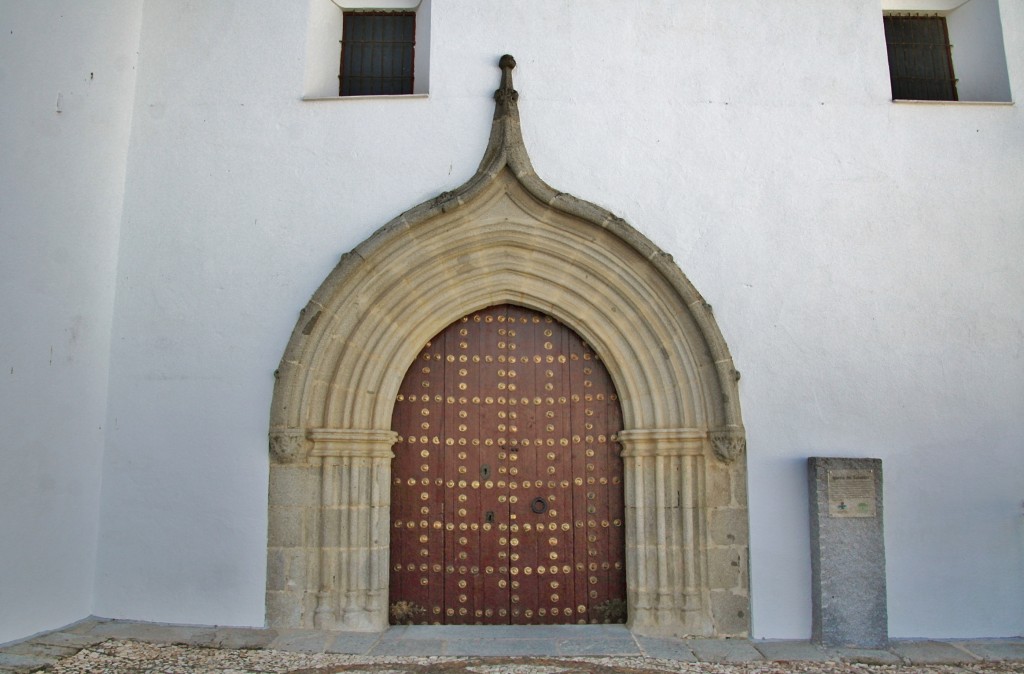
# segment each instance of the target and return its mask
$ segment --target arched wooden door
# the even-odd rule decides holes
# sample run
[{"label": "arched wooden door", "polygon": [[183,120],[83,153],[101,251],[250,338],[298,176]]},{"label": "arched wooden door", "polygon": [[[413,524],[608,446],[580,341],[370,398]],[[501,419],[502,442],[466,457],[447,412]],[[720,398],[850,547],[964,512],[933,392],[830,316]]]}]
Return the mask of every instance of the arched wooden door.
[{"label": "arched wooden door", "polygon": [[612,438],[621,428],[621,412],[611,379],[596,355],[574,332],[549,316],[511,304],[481,310],[457,321],[428,342],[406,374],[395,404],[392,427],[399,435],[392,467],[390,605],[392,623],[520,624],[620,622],[625,621],[624,516],[621,449]]}]

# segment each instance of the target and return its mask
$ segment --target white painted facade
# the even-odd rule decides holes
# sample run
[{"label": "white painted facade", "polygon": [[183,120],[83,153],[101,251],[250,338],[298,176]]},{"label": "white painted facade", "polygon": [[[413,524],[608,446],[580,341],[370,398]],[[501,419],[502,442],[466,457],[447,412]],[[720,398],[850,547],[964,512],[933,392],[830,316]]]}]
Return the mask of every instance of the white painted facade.
[{"label": "white painted facade", "polygon": [[110,342],[127,157],[133,105],[141,8],[134,2],[72,3],[0,2],[0,247],[0,445],[0,642],[82,618],[93,611],[102,463],[105,441]]},{"label": "white painted facade", "polygon": [[[471,177],[486,146],[501,53],[514,53],[524,137],[538,174],[555,187],[610,209],[671,255],[711,305],[738,369],[748,445],[753,633],[758,638],[808,638],[811,623],[806,458],[811,455],[880,457],[884,464],[890,634],[895,637],[1009,636],[1024,633],[1024,194],[1024,118],[1013,104],[923,104],[891,102],[879,0],[834,3],[665,1],[619,2],[432,0],[429,9],[429,94],[401,98],[311,101],[309,81],[318,3],[123,1],[28,3],[3,0],[0,13],[0,186],[0,456],[0,642],[95,615],[169,622],[261,625],[264,621],[269,411],[275,370],[300,309],[343,254],[402,211]],[[1024,4],[998,2],[1009,94],[1024,90]]]}]

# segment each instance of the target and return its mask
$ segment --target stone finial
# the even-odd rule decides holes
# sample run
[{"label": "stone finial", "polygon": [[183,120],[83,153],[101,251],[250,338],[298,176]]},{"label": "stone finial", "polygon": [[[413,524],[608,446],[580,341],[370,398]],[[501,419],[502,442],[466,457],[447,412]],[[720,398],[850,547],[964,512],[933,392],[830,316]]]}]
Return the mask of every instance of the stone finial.
[{"label": "stone finial", "polygon": [[516,66],[516,60],[510,55],[506,54],[499,59],[499,66],[502,73],[499,87],[493,95],[496,102],[489,141],[477,174],[494,176],[502,167],[508,166],[522,180],[535,180],[543,190],[550,191],[550,187],[543,184],[537,176],[531,164],[521,133],[517,103],[519,94],[513,87],[512,71]]},{"label": "stone finial", "polygon": [[516,62],[513,56],[506,54],[499,59],[499,66],[502,71],[501,83],[499,88],[495,93],[494,97],[499,106],[505,106],[509,103],[515,103],[518,99],[518,92],[513,88],[512,75],[512,71],[516,66]]}]

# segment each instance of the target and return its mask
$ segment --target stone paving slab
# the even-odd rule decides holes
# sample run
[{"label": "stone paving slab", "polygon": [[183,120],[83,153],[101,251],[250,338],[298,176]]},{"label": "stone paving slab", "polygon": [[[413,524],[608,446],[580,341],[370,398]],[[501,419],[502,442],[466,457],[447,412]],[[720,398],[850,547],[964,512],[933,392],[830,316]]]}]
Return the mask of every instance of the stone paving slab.
[{"label": "stone paving slab", "polygon": [[930,641],[894,641],[890,642],[890,650],[907,662],[922,664],[959,664],[975,662],[981,659],[972,654],[948,642]]},{"label": "stone paving slab", "polygon": [[449,626],[416,625],[391,627],[385,634],[387,638],[413,639],[420,638],[437,638],[440,633],[445,640],[452,640],[476,638],[497,639],[513,639],[536,638],[548,639],[593,638],[597,635],[601,638],[612,636],[628,636],[631,632],[623,625],[556,625],[538,626],[516,625],[455,625]]},{"label": "stone paving slab", "polygon": [[44,634],[30,639],[31,643],[43,644],[57,646],[64,646],[79,649],[95,645],[107,639],[106,636],[83,634],[62,631]]},{"label": "stone paving slab", "polygon": [[723,639],[688,639],[684,640],[699,661],[723,663],[750,662],[764,660],[764,656],[753,647],[749,641],[745,640]]},{"label": "stone paving slab", "polygon": [[55,660],[76,654],[81,649],[77,647],[62,646],[40,643],[36,641],[18,643],[3,649],[4,654],[28,656]]},{"label": "stone paving slab", "polygon": [[52,665],[58,659],[41,656],[18,654],[7,652],[5,647],[4,652],[0,652],[0,671],[18,672],[31,670]]},{"label": "stone paving slab", "polygon": [[834,649],[842,662],[872,665],[898,665],[903,663],[902,658],[887,650],[838,647]]},{"label": "stone paving slab", "polygon": [[332,637],[332,633],[310,630],[289,630],[280,632],[277,637],[268,644],[269,649],[308,653],[321,653],[325,651],[328,643],[328,639]]},{"label": "stone paving slab", "polygon": [[587,638],[556,639],[554,655],[565,656],[610,655],[641,655],[641,652],[635,640],[631,636],[603,638],[594,636]]},{"label": "stone paving slab", "polygon": [[217,648],[238,649],[258,649],[267,648],[280,634],[275,630],[260,628],[234,628],[222,627],[216,629],[213,637],[212,646]]},{"label": "stone paving slab", "polygon": [[198,646],[215,646],[217,628],[208,626],[171,625],[165,624],[136,622],[110,621],[97,624],[88,633],[92,635],[134,640],[149,643],[161,643],[180,644]]},{"label": "stone paving slab", "polygon": [[636,636],[635,639],[643,655],[649,657],[688,662],[696,662],[697,658],[693,652],[686,643],[678,639]]},{"label": "stone paving slab", "polygon": [[1024,639],[976,639],[978,640],[958,641],[949,642],[971,653],[984,661],[1024,661]]},{"label": "stone paving slab", "polygon": [[329,641],[325,652],[329,653],[348,654],[368,654],[381,640],[382,636],[378,633],[370,633],[366,634],[356,633],[340,633],[333,641]]},{"label": "stone paving slab", "polygon": [[751,645],[763,655],[765,659],[773,661],[800,661],[823,662],[838,662],[840,658],[837,653],[826,648],[806,641],[780,640],[778,641],[752,641]]},{"label": "stone paving slab", "polygon": [[555,655],[554,645],[551,640],[545,639],[521,638],[523,639],[483,639],[469,640],[463,639],[446,641],[443,655],[460,656],[491,656],[514,657]]},{"label": "stone paving slab", "polygon": [[71,624],[64,627],[59,630],[61,632],[75,634],[88,634],[92,632],[97,625],[109,622],[116,622],[123,623],[123,621],[117,621],[100,617],[91,616]]},{"label": "stone paving slab", "polygon": [[370,651],[373,656],[404,656],[436,656],[445,655],[445,642],[439,639],[404,639],[393,641],[381,641]]},{"label": "stone paving slab", "polygon": [[[629,630],[621,625],[591,626],[555,625],[547,626],[405,626],[390,629],[381,636],[379,642],[366,652],[372,655],[434,655],[487,657],[492,656],[512,657],[554,655],[564,656],[605,655],[640,655],[640,651]],[[351,644],[349,652],[356,652],[359,644]]]},{"label": "stone paving slab", "polygon": [[[164,671],[160,668],[120,662],[123,654],[161,662],[173,654],[197,664],[191,669],[171,664],[172,671],[221,672],[226,671],[321,671],[329,673],[452,672],[543,674],[553,672],[705,672],[752,674],[759,672],[824,672],[850,674],[865,671],[856,667],[906,668],[905,672],[947,674],[1024,672],[1024,638],[965,640],[894,640],[888,649],[824,648],[806,641],[767,641],[657,638],[634,635],[623,626],[401,626],[379,633],[348,633],[299,630],[172,625],[91,619],[0,647],[0,674],[44,671],[47,667],[58,673]],[[207,662],[241,663],[248,659],[270,669],[208,668]],[[492,663],[523,663],[504,668]],[[406,664],[389,669],[387,664],[401,661]],[[295,663],[295,670],[286,669],[285,663]],[[318,669],[326,662],[336,668]],[[565,662],[567,669],[554,664]]]}]

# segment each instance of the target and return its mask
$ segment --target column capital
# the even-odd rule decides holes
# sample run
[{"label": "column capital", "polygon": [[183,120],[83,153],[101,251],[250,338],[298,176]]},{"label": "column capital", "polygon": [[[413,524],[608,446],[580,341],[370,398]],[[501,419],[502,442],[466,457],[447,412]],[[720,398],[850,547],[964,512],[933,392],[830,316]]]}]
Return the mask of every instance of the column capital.
[{"label": "column capital", "polygon": [[703,455],[708,435],[706,429],[692,428],[668,428],[666,429],[628,429],[617,433],[616,438],[623,446],[622,457]]},{"label": "column capital", "polygon": [[390,459],[394,456],[391,448],[398,438],[397,433],[391,430],[379,429],[346,429],[316,428],[307,430],[306,436],[312,443],[311,457],[348,457]]},{"label": "column capital", "polygon": [[718,459],[727,464],[733,462],[746,451],[746,441],[744,429],[738,425],[716,429],[710,432],[710,437],[713,450]]},{"label": "column capital", "polygon": [[269,435],[269,446],[270,454],[274,462],[281,464],[293,463],[306,458],[308,451],[308,443],[301,429],[287,428],[272,428]]}]

